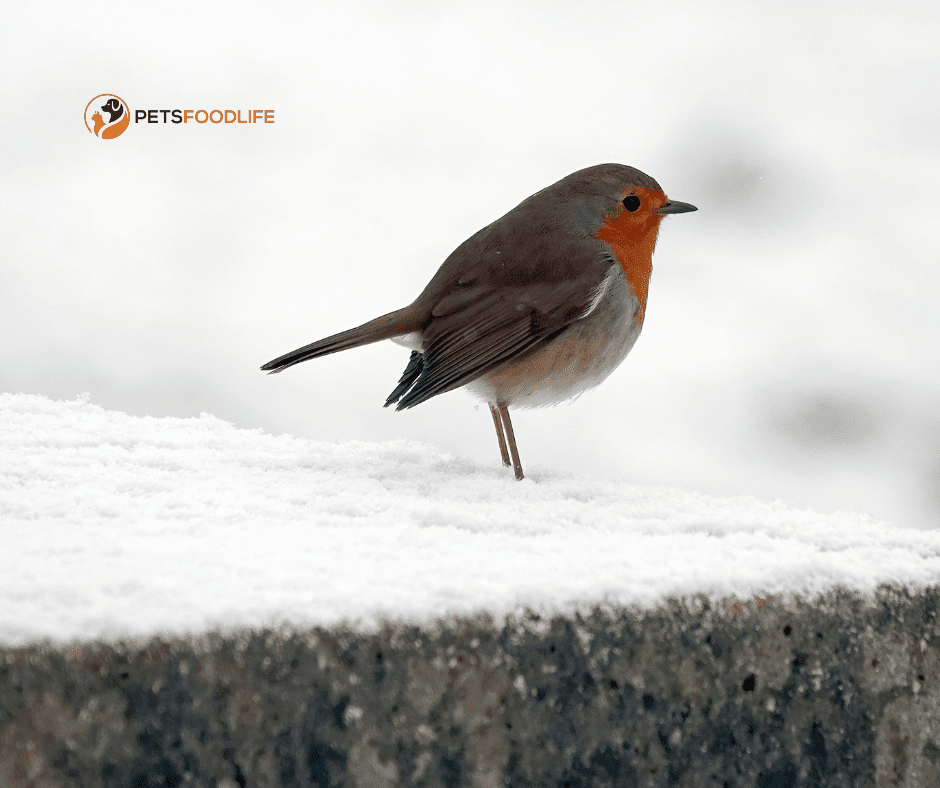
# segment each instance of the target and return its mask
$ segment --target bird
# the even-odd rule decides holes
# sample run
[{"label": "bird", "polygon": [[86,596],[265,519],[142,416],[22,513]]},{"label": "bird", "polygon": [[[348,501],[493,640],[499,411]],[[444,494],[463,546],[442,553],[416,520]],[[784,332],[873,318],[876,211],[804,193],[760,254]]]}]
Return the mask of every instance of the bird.
[{"label": "bird", "polygon": [[503,464],[513,468],[516,480],[525,478],[508,409],[555,405],[574,398],[604,381],[632,349],[644,324],[652,257],[663,217],[698,210],[694,205],[669,199],[654,178],[631,166],[609,163],[583,168],[532,194],[500,218],[472,235],[449,255],[418,297],[409,305],[348,330],[327,337],[280,356],[260,367],[272,375],[305,361],[389,338],[413,350],[400,380],[384,404],[402,411],[448,391],[462,387],[489,404]]}]

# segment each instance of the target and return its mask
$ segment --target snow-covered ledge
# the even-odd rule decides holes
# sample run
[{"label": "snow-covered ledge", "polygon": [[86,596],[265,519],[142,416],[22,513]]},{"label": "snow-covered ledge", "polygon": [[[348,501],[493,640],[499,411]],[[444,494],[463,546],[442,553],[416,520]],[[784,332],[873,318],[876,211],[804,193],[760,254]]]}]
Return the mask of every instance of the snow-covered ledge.
[{"label": "snow-covered ledge", "polygon": [[85,401],[55,402],[31,395],[0,396],[0,785],[268,785],[447,786],[642,785],[928,785],[940,783],[940,639],[937,625],[940,533],[902,529],[853,514],[825,515],[752,499],[707,497],[676,490],[538,474],[519,484],[501,469],[440,455],[419,444],[327,444],[239,429],[207,415],[197,419],[138,418],[103,410]]}]

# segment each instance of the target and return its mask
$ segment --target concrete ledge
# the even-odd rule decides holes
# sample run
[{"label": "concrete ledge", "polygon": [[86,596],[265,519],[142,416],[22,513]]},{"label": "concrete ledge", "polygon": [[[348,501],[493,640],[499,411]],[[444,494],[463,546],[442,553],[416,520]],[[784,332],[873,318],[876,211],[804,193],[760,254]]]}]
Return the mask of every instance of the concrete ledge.
[{"label": "concrete ledge", "polygon": [[937,618],[940,587],[914,592],[884,587],[873,598],[836,590],[814,600],[669,601],[656,610],[604,609],[549,620],[529,613],[499,624],[483,619],[442,622],[433,629],[394,624],[369,635],[350,630],[260,631],[113,644],[99,643],[0,649],[0,786],[25,786],[314,786],[573,786],[940,786],[940,641]]}]

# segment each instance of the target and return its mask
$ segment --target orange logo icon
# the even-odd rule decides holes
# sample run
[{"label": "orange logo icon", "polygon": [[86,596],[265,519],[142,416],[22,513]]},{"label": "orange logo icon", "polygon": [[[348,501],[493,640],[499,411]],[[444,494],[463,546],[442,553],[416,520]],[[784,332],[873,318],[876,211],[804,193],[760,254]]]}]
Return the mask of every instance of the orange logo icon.
[{"label": "orange logo icon", "polygon": [[128,128],[130,121],[130,112],[125,102],[117,96],[112,94],[102,94],[92,99],[86,107],[84,116],[86,128],[97,137],[104,139],[112,139],[118,137]]}]

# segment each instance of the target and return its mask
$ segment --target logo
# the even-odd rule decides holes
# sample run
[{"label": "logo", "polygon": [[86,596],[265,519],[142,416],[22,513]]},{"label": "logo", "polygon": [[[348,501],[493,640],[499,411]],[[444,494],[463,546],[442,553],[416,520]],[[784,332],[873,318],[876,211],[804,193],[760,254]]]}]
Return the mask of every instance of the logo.
[{"label": "logo", "polygon": [[102,94],[90,100],[85,110],[85,124],[89,131],[101,139],[112,139],[121,135],[128,127],[130,123],[130,112],[125,102],[117,96],[112,94]]},{"label": "logo", "polygon": [[[136,109],[133,113],[133,124],[173,124],[180,127],[200,125],[204,126],[249,124],[253,126],[275,124],[275,111],[271,109],[241,109]],[[113,139],[123,134],[132,122],[132,112],[124,100],[113,94],[102,94],[97,96],[86,105],[84,117],[86,129],[100,139]]]}]

